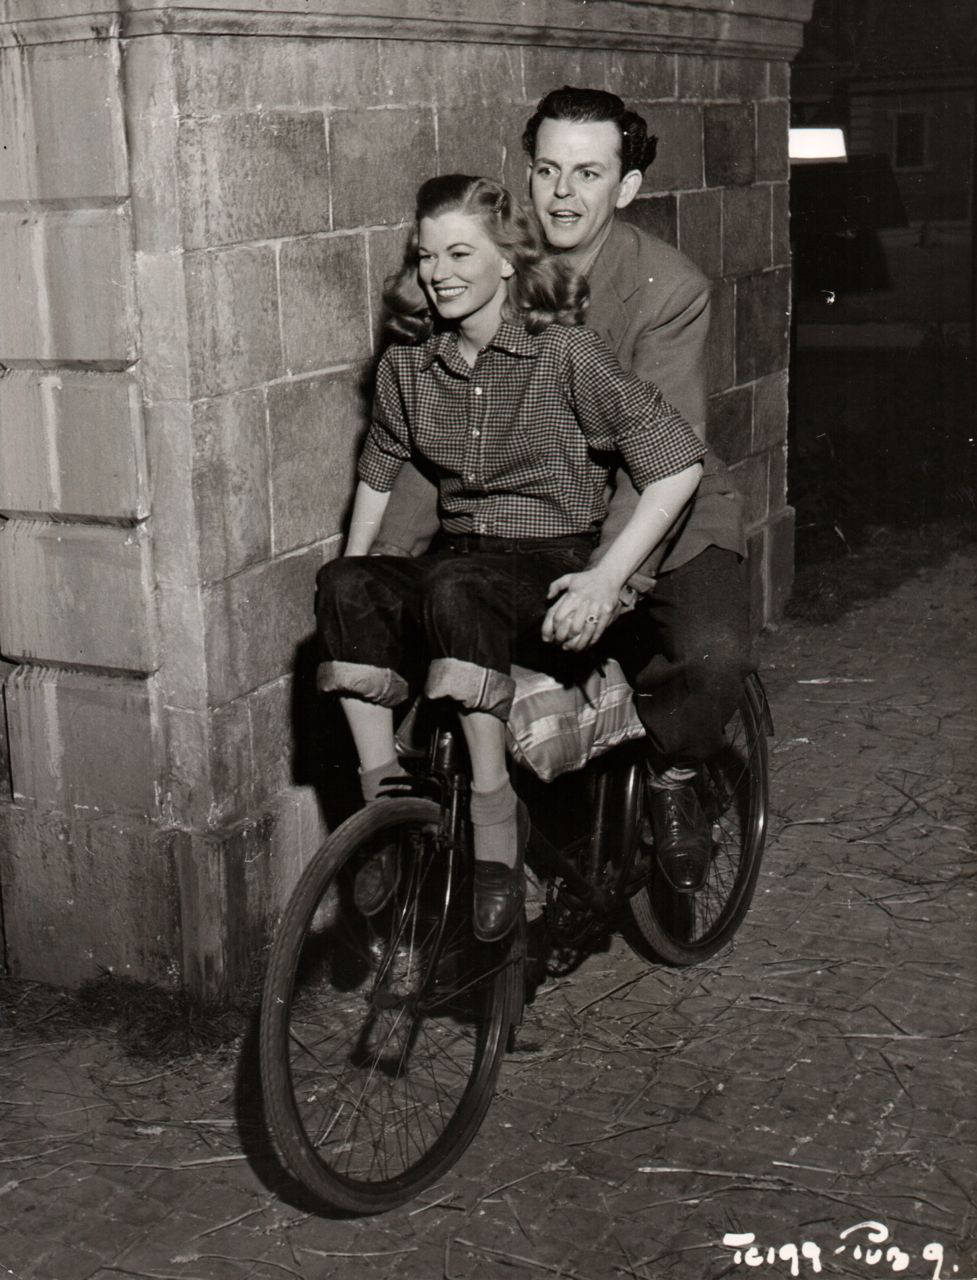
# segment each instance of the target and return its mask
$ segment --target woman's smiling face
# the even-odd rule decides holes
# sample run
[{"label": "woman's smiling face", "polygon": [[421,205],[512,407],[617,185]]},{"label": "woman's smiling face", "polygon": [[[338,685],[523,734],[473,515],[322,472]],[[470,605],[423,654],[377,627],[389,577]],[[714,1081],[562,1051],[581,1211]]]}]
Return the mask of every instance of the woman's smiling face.
[{"label": "woman's smiling face", "polygon": [[493,323],[492,332],[501,320],[501,308],[506,296],[506,280],[513,274],[513,268],[502,255],[478,218],[456,211],[450,211],[421,219],[419,226],[418,270],[420,281],[431,304],[443,319],[459,322],[478,319],[479,327]]}]

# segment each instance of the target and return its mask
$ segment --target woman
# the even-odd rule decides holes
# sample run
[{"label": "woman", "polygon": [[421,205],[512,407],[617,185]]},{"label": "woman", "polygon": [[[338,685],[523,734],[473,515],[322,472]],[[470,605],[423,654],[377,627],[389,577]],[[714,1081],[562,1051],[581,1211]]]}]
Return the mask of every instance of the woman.
[{"label": "woman", "polygon": [[[585,644],[600,635],[630,574],[666,533],[698,485],[703,449],[694,432],[653,387],[625,374],[597,336],[578,326],[585,303],[585,284],[546,257],[538,228],[498,184],[486,178],[452,175],[426,181],[418,192],[415,228],[402,270],[386,294],[393,338],[379,365],[372,424],[364,446],[345,557],[320,571],[317,610],[325,660],[320,668],[320,689],[338,692],[359,754],[364,801],[378,799],[385,779],[403,772],[395,756],[393,710],[420,683],[427,696],[455,699],[472,766],[471,818],[475,850],[474,929],[484,941],[505,937],[520,912],[523,890],[523,826],[505,762],[505,723],[512,697],[511,661],[541,648],[541,633],[558,641],[582,629]],[[416,559],[369,555],[394,479],[407,458],[421,459],[434,472],[439,488],[442,532],[430,552]],[[607,453],[620,453],[642,495],[633,516],[596,566],[585,568],[606,510]],[[383,906],[394,886],[395,861],[381,856],[360,870],[355,888],[356,903],[367,915]]]}]

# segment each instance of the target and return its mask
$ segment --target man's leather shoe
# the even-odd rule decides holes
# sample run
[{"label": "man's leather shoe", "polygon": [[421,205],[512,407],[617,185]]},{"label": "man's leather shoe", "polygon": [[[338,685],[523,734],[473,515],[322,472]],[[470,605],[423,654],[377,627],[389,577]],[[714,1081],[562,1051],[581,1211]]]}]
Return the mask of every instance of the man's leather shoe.
[{"label": "man's leather shoe", "polygon": [[658,864],[665,878],[674,890],[683,894],[694,894],[706,884],[711,860],[712,844],[710,828],[692,784],[677,787],[649,789],[651,822]]},{"label": "man's leather shoe", "polygon": [[387,905],[399,882],[400,866],[396,848],[386,848],[371,857],[356,871],[353,884],[353,898],[356,907],[366,918],[376,914]]},{"label": "man's leather shoe", "polygon": [[525,895],[525,879],[524,856],[530,825],[528,812],[524,804],[519,800],[517,815],[517,859],[512,868],[500,862],[476,859],[474,863],[473,906],[473,930],[476,937],[483,942],[495,942],[505,937],[516,923],[524,907]]}]

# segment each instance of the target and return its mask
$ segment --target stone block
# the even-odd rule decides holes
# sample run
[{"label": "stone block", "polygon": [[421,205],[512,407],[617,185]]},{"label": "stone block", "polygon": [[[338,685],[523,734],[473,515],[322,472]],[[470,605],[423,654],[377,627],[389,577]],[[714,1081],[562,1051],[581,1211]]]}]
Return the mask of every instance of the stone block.
[{"label": "stone block", "polygon": [[707,415],[707,443],[726,463],[738,462],[750,453],[752,409],[752,388],[748,386],[734,388],[709,397]]},{"label": "stone block", "polygon": [[774,620],[782,615],[792,590],[795,564],[794,555],[795,513],[792,507],[785,507],[781,513],[771,520],[768,531],[767,554],[767,582],[768,590],[765,623]]},{"label": "stone block", "polygon": [[703,188],[703,121],[701,109],[695,104],[657,104],[641,111],[647,120],[649,133],[658,136],[656,159],[645,175],[642,190],[647,191],[675,192],[681,190],[697,190]]},{"label": "stone block", "polygon": [[139,369],[144,396],[148,402],[188,399],[190,392],[190,355],[188,333],[187,294],[183,253],[155,253],[137,252],[135,259],[137,302],[140,320],[141,354]]},{"label": "stone block", "polygon": [[321,112],[263,112],[183,121],[180,130],[181,199],[184,212],[184,235],[187,248],[196,249],[329,230],[329,171],[324,118]]},{"label": "stone block", "polygon": [[256,39],[250,36],[203,36],[179,42],[178,93],[182,115],[201,117],[244,111],[374,104],[379,100],[377,42],[370,40],[309,40],[298,38]]},{"label": "stone block", "polygon": [[743,382],[786,368],[788,362],[790,304],[790,272],[784,268],[744,277],[736,281],[736,381]]},{"label": "stone block", "polygon": [[727,188],[723,192],[723,270],[725,275],[741,275],[764,269],[772,264],[771,237],[771,215],[770,192],[767,186]]},{"label": "stone block", "polygon": [[660,238],[673,246],[677,245],[678,231],[677,197],[670,195],[648,198],[638,198],[621,210],[619,215],[626,221]]},{"label": "stone block", "polygon": [[283,367],[279,321],[275,251],[270,245],[188,253],[185,259],[191,394],[194,398],[215,395],[259,384],[281,375]]},{"label": "stone block", "polygon": [[756,109],[757,145],[757,180],[783,182],[789,178],[788,136],[789,132],[789,104],[785,101],[758,102]]},{"label": "stone block", "polygon": [[23,47],[7,47],[0,50],[0,120],[5,123],[0,159],[0,191],[6,200],[109,199],[128,195],[129,182],[125,134],[119,84],[119,42],[79,41]]},{"label": "stone block", "polygon": [[264,395],[259,389],[196,402],[193,407],[193,493],[201,582],[221,579],[268,556],[271,549],[268,452]]},{"label": "stone block", "polygon": [[734,359],[736,335],[735,291],[733,281],[719,280],[713,284],[711,299],[711,317],[706,349],[707,387],[710,392],[723,391],[734,383]]},{"label": "stone block", "polygon": [[753,104],[708,106],[704,108],[704,138],[705,180],[707,186],[735,186],[750,185],[755,181],[756,167],[755,111]]},{"label": "stone block", "polygon": [[711,99],[716,97],[717,59],[696,55],[682,55],[677,58],[677,95],[680,100],[702,101]]},{"label": "stone block", "polygon": [[[518,46],[434,41],[431,45],[433,78],[432,85],[437,103],[441,106],[469,105],[473,108],[472,121],[473,136],[487,122],[488,114],[499,101],[514,101],[522,98],[522,55]],[[466,165],[462,172],[480,172]],[[481,114],[474,109],[481,106]],[[387,56],[383,50],[380,58]]]},{"label": "stone block", "polygon": [[389,106],[434,106],[437,101],[437,89],[435,75],[435,43],[430,41],[380,40],[378,51],[379,75],[378,83],[379,100]]},{"label": "stone block", "polygon": [[768,481],[769,477],[769,454],[765,453],[752,454],[733,465],[731,471],[735,479],[737,488],[744,499],[744,521],[747,527],[765,520],[769,509]]},{"label": "stone block", "polygon": [[749,613],[751,633],[756,637],[766,624],[766,586],[767,564],[766,549],[768,530],[765,525],[750,534],[747,539],[747,568]]},{"label": "stone block", "polygon": [[677,91],[677,56],[673,54],[627,50],[613,50],[608,55],[608,85],[630,105],[674,98]]},{"label": "stone block", "polygon": [[575,49],[527,45],[523,51],[525,98],[529,108],[527,115],[531,114],[538,100],[552,90],[566,84],[616,91],[616,87],[609,81],[609,62],[611,55],[603,50],[579,47]]},{"label": "stone block", "polygon": [[18,806],[0,807],[0,874],[4,887],[6,957],[12,977],[73,988],[105,971],[173,987],[179,978],[179,922],[171,834],[137,821],[61,819]]},{"label": "stone block", "polygon": [[402,223],[412,217],[419,176],[433,174],[437,168],[433,110],[423,108],[383,108],[334,112],[329,119],[329,143],[331,167],[332,225],[335,230]]},{"label": "stone block", "polygon": [[249,711],[246,700],[240,699],[209,711],[193,711],[167,707],[164,715],[168,752],[168,768],[166,778],[167,813],[170,820],[179,826],[207,830],[240,821],[249,816],[255,772]]},{"label": "stone block", "polygon": [[438,109],[438,173],[470,173],[502,180],[505,158],[508,148],[515,147],[523,158],[518,136],[510,136],[507,117],[501,113],[489,113],[482,106],[442,107]]},{"label": "stone block", "polygon": [[282,244],[279,261],[279,301],[286,370],[290,373],[304,373],[366,358],[371,351],[365,235],[361,234],[307,238]]},{"label": "stone block", "polygon": [[160,799],[157,788],[159,745],[150,685],[146,681],[126,680],[79,672],[20,666],[5,683],[10,736],[11,773],[15,800],[44,810],[65,813],[156,815]]},{"label": "stone block", "polygon": [[[271,878],[268,850],[274,824],[271,815],[264,815],[260,820],[245,822],[231,829],[205,833],[188,831],[176,833],[174,851],[178,885],[183,981],[190,992],[206,1000],[219,1000],[249,978],[255,955],[268,938],[270,895],[266,890]],[[255,919],[256,905],[262,914]]]},{"label": "stone block", "polygon": [[787,446],[782,443],[770,449],[769,454],[769,476],[768,483],[769,505],[772,514],[785,507],[787,497]]},{"label": "stone block", "polygon": [[768,63],[768,94],[769,98],[789,99],[790,93],[790,80],[791,68],[788,62],[779,60]]},{"label": "stone block", "polygon": [[752,450],[757,451],[783,444],[787,433],[787,413],[788,373],[784,370],[758,380],[754,385],[754,405]]},{"label": "stone block", "polygon": [[132,329],[132,275],[127,217],[123,209],[75,209],[26,214],[0,213],[0,293],[5,303],[0,312],[0,349],[7,360],[129,363],[136,357]]},{"label": "stone block", "polygon": [[303,872],[328,834],[315,788],[308,787],[291,787],[278,795],[276,803],[276,818],[269,855],[271,892],[262,905],[266,914],[271,908],[272,922],[276,920]]},{"label": "stone block", "polygon": [[197,41],[174,42],[171,37],[161,35],[132,40],[125,47],[122,66],[128,127],[128,142],[131,179],[131,203],[135,245],[138,251],[156,253],[178,250],[183,242],[183,210],[181,205],[178,154],[179,120],[174,63],[185,46]]},{"label": "stone block", "polygon": [[150,540],[143,525],[135,528],[58,524],[10,520],[0,532],[0,646],[7,657],[148,673],[158,666]]},{"label": "stone block", "polygon": [[18,669],[15,665],[0,659],[0,802],[6,803],[11,801],[13,796],[7,715],[5,695],[6,680]]},{"label": "stone block", "polygon": [[268,411],[271,469],[272,546],[275,554],[321,541],[341,530],[355,484],[355,465],[369,413],[358,372],[350,371],[276,385],[268,389]]},{"label": "stone block", "polygon": [[678,197],[678,247],[687,256],[711,279],[722,275],[722,193],[717,190],[697,192],[683,192]]},{"label": "stone block", "polygon": [[326,557],[321,545],[298,554],[279,558],[247,570],[223,582],[206,589],[204,597],[209,695],[212,705],[222,705],[292,671],[298,643],[313,630],[315,572]]},{"label": "stone block", "polygon": [[771,187],[772,255],[774,267],[789,267],[791,260],[789,196],[789,187],[787,183],[775,183]]},{"label": "stone block", "polygon": [[367,239],[369,289],[370,325],[374,352],[382,347],[382,333],[384,317],[383,294],[384,285],[387,278],[401,269],[409,236],[409,230],[400,228],[396,230],[379,230],[368,232]]},{"label": "stone block", "polygon": [[[254,808],[263,808],[277,800],[278,796],[289,788],[293,776],[295,741],[293,726],[293,678],[283,677],[256,690],[248,696],[247,703],[250,720],[253,761],[251,774]],[[314,688],[304,691],[312,699],[318,696]]]},{"label": "stone block", "polygon": [[716,62],[715,96],[722,99],[754,100],[765,97],[767,93],[767,64],[761,59],[745,58],[720,58]]},{"label": "stone block", "polygon": [[69,371],[47,374],[12,371],[0,381],[0,456],[17,462],[0,470],[0,509],[8,513],[55,513],[94,518],[144,518],[149,512],[148,480],[140,391],[125,374],[90,374]]}]

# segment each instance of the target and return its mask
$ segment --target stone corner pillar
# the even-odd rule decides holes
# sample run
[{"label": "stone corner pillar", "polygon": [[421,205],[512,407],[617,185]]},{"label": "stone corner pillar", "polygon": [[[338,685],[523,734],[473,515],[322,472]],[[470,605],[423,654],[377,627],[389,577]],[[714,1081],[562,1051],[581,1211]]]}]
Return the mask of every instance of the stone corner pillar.
[{"label": "stone corner pillar", "polygon": [[0,686],[0,875],[7,965],[20,976],[73,985],[106,969],[219,997],[247,971],[287,890],[320,840],[336,772],[308,676],[314,569],[337,550],[364,419],[363,376],[375,352],[381,281],[399,259],[417,178],[463,166],[523,184],[518,134],[539,95],[565,80],[618,90],[649,118],[661,148],[633,213],[692,257],[715,280],[708,433],[739,475],[749,505],[755,619],[773,617],[790,587],[793,521],[785,490],[787,323],[790,303],[787,216],[788,69],[813,0],[602,0],[488,1],[475,17],[465,1],[231,0],[219,6],[155,0],[0,0]]}]

